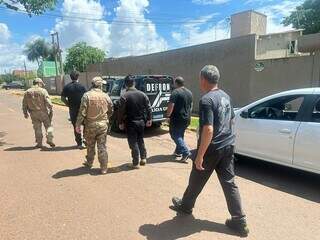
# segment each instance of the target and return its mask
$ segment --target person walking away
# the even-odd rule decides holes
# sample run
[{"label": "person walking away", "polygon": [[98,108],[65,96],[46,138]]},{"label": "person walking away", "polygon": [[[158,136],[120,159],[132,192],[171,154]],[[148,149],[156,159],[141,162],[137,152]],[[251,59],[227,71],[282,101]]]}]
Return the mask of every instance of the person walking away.
[{"label": "person walking away", "polygon": [[68,84],[64,87],[62,92],[61,95],[61,99],[69,109],[69,111],[70,119],[74,129],[75,140],[79,149],[83,149],[83,141],[81,133],[77,133],[75,129],[76,125],[77,118],[79,111],[80,106],[82,97],[86,91],[85,87],[78,82],[79,73],[76,71],[72,71],[70,75],[72,82]]},{"label": "person walking away", "polygon": [[169,128],[170,135],[173,141],[175,142],[176,146],[174,153],[175,158],[182,157],[179,161],[186,163],[191,154],[184,140],[185,131],[190,124],[191,120],[191,116],[193,97],[191,91],[184,86],[184,79],[181,77],[177,77],[174,82],[175,89],[171,94],[168,106],[167,115],[170,119]]},{"label": "person walking away", "polygon": [[218,88],[218,83],[220,78],[220,74],[216,66],[211,65],[207,65],[200,71],[200,85],[201,89],[204,93],[200,101],[199,107],[200,123],[200,137],[198,141],[197,153],[190,176],[188,186],[185,191],[182,199],[175,197],[172,200],[173,204],[172,209],[184,213],[191,214],[197,198],[200,193],[215,169],[224,193],[231,218],[226,221],[226,225],[230,228],[236,231],[239,235],[244,237],[248,235],[249,231],[247,226],[245,214],[242,209],[239,189],[235,183],[234,160],[234,151],[235,135],[232,128],[234,114],[230,98],[226,93]]},{"label": "person walking away", "polygon": [[25,118],[28,119],[30,114],[34,130],[36,145],[37,148],[43,148],[43,142],[42,125],[44,125],[46,131],[46,135],[47,143],[51,148],[55,147],[55,144],[53,142],[53,129],[52,124],[53,110],[53,106],[50,99],[48,92],[44,88],[45,84],[43,82],[41,78],[36,78],[33,82],[33,86],[24,93],[22,105],[23,113]]},{"label": "person walking away", "polygon": [[79,112],[76,123],[76,132],[80,134],[81,132],[81,125],[84,125],[84,137],[86,140],[87,148],[87,152],[86,161],[82,164],[88,168],[92,168],[94,160],[95,154],[95,147],[97,144],[98,154],[98,158],[100,165],[101,170],[101,174],[107,174],[108,157],[106,145],[108,129],[109,127],[109,120],[113,113],[113,106],[112,102],[110,98],[107,94],[102,91],[102,87],[104,82],[101,77],[94,77],[92,80],[92,86],[91,90],[85,93],[82,98],[80,106]]},{"label": "person walking away", "polygon": [[120,100],[118,116],[119,128],[122,130],[126,129],[128,143],[131,150],[132,159],[132,163],[131,167],[134,169],[139,169],[139,158],[140,160],[140,165],[143,166],[146,164],[147,153],[144,142],[144,133],[145,127],[151,127],[152,123],[152,112],[150,102],[148,98],[144,93],[140,91],[135,88],[135,80],[133,76],[129,75],[125,79],[126,92],[121,96]]}]

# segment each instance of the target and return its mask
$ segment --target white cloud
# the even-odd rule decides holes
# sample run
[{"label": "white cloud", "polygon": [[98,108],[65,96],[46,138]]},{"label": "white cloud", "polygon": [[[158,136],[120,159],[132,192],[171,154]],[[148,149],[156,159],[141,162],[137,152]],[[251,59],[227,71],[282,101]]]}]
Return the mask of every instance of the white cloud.
[{"label": "white cloud", "polygon": [[268,5],[257,10],[259,12],[263,13],[268,16],[267,32],[270,33],[281,32],[291,30],[293,29],[292,26],[285,26],[281,23],[285,17],[289,16],[293,10],[304,1],[302,0],[285,0],[280,3],[271,5]]},{"label": "white cloud", "polygon": [[181,47],[205,43],[229,38],[230,34],[230,29],[229,24],[226,20],[222,20],[215,24],[211,24],[207,23],[217,14],[210,14],[212,15],[205,16],[195,20],[191,20],[182,26],[179,31],[175,31],[171,33],[172,38],[176,41],[177,45],[173,48],[177,48]]},{"label": "white cloud", "polygon": [[149,5],[149,0],[120,0],[119,5],[115,10],[116,16],[111,26],[111,44],[110,55],[118,57],[121,56],[134,55],[138,55],[166,50],[167,48],[167,43],[162,37],[158,35],[155,24],[154,24],[149,20],[145,18],[145,14]]},{"label": "white cloud", "polygon": [[[18,44],[14,42],[11,41],[11,34],[9,29],[7,25],[3,23],[0,23],[0,51],[1,55],[0,60],[0,74],[6,72],[10,72],[15,69],[23,69],[26,58],[23,53],[24,45]],[[31,63],[27,61],[27,65],[29,69],[33,69],[37,68],[35,63]]]},{"label": "white cloud", "polygon": [[100,48],[106,51],[110,48],[110,33],[109,24],[103,20],[105,14],[105,10],[99,1],[91,0],[64,0],[62,7],[61,12],[64,17],[62,20],[57,20],[54,30],[58,31],[60,35],[61,43],[62,48],[69,48],[74,44],[81,41],[85,41],[89,45]]},{"label": "white cloud", "polygon": [[231,0],[192,0],[193,3],[203,5],[216,5],[226,3],[230,1]]},{"label": "white cloud", "polygon": [[9,40],[10,36],[11,35],[7,25],[3,23],[0,23],[0,44],[3,43],[7,42]]}]

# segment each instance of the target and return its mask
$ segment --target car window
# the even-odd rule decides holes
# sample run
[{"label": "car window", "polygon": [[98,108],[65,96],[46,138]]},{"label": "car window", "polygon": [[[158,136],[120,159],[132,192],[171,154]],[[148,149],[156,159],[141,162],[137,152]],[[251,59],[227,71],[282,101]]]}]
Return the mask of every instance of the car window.
[{"label": "car window", "polygon": [[273,99],[260,104],[250,109],[249,110],[249,118],[258,119],[274,120],[295,121],[297,117],[299,111],[304,100],[304,96],[302,95],[294,95],[292,96],[287,96]]},{"label": "car window", "polygon": [[319,96],[313,108],[312,116],[311,118],[311,122],[315,122],[320,123],[320,98]]}]

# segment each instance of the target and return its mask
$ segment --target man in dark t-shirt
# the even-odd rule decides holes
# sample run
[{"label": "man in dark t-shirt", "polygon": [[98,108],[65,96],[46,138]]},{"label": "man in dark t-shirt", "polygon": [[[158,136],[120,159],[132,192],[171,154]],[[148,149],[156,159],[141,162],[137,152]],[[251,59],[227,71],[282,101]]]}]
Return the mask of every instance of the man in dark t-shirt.
[{"label": "man in dark t-shirt", "polygon": [[61,95],[61,99],[69,108],[70,119],[72,124],[73,124],[74,130],[75,140],[77,144],[77,145],[80,149],[83,148],[83,142],[81,134],[76,132],[75,129],[76,122],[81,102],[82,97],[86,91],[85,87],[81,85],[78,81],[79,73],[76,71],[72,71],[70,75],[72,82],[68,84],[64,87],[62,92]]},{"label": "man in dark t-shirt", "polygon": [[200,136],[192,170],[189,179],[189,184],[181,200],[175,196],[172,200],[173,204],[172,209],[176,211],[191,214],[197,198],[200,193],[215,169],[218,178],[223,190],[231,218],[226,221],[226,225],[230,228],[235,231],[241,236],[247,236],[249,232],[246,221],[246,217],[242,208],[239,190],[234,180],[235,176],[234,167],[234,150],[235,136],[233,130],[233,124],[234,114],[230,98],[226,93],[218,88],[218,83],[220,78],[220,74],[218,70],[215,66],[209,65],[203,68],[200,73],[200,83],[201,89],[204,93],[200,101],[199,107],[200,127]]},{"label": "man in dark t-shirt", "polygon": [[184,135],[186,130],[190,123],[191,118],[192,104],[193,97],[191,91],[187,89],[184,85],[184,79],[181,77],[177,77],[175,80],[175,90],[171,94],[168,106],[167,115],[170,119],[170,126],[169,124],[171,138],[175,142],[176,146],[174,153],[175,158],[181,157],[180,162],[186,162],[190,155],[190,152],[184,140]]}]

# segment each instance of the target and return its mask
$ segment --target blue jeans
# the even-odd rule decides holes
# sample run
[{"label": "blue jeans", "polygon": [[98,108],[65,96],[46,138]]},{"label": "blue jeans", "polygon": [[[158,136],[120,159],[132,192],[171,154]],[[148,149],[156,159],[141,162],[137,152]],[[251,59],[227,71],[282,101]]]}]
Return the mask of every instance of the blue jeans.
[{"label": "blue jeans", "polygon": [[175,142],[176,146],[175,153],[180,154],[181,154],[184,156],[186,156],[190,154],[190,152],[184,140],[184,136],[186,128],[187,127],[179,127],[172,125],[170,125],[170,135],[173,141]]}]

